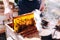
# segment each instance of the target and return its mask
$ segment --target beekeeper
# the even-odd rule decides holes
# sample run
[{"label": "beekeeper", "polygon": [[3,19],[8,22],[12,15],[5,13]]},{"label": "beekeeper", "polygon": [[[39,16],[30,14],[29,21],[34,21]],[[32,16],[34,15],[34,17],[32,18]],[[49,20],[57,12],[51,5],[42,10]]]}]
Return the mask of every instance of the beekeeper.
[{"label": "beekeeper", "polygon": [[44,7],[44,0],[18,0],[18,4],[19,10],[18,14],[21,15],[22,14],[31,12],[36,9],[40,9]]}]

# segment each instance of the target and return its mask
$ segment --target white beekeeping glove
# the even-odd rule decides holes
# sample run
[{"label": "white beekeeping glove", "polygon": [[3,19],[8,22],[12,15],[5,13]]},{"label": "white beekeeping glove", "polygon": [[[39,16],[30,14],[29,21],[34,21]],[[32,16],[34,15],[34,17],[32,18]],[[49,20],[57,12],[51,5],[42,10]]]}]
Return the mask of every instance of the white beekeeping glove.
[{"label": "white beekeeping glove", "polygon": [[34,12],[34,18],[36,25],[38,31],[40,32],[42,27],[41,24],[41,17],[40,16],[41,12],[40,11],[36,9]]}]

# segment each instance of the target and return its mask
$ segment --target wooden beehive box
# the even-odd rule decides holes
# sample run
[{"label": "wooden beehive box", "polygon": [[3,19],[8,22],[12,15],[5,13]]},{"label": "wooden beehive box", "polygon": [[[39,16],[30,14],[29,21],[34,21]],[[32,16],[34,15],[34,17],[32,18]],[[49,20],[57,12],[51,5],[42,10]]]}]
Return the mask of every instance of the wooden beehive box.
[{"label": "wooden beehive box", "polygon": [[[35,27],[34,14],[33,13],[27,13],[14,18],[13,22],[11,23],[6,24],[7,27],[6,28],[7,28],[7,34],[9,32],[12,32],[8,34],[11,35],[14,39],[19,39],[20,38],[20,39],[24,39],[26,36],[28,39],[29,37],[31,38],[31,37],[39,37],[38,33],[37,28]],[[17,36],[17,35],[19,35]],[[19,36],[21,36],[19,37]],[[21,38],[20,37],[21,37]]]}]

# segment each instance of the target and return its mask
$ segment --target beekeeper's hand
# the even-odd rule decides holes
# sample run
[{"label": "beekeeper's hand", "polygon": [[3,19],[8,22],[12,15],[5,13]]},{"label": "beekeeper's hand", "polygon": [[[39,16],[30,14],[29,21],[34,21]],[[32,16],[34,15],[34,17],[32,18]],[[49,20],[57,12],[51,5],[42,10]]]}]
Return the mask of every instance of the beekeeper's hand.
[{"label": "beekeeper's hand", "polygon": [[6,8],[4,12],[5,18],[8,20],[12,20],[13,18],[13,11],[11,9],[7,8]]},{"label": "beekeeper's hand", "polygon": [[42,0],[40,7],[40,9],[39,10],[43,12],[45,9],[45,0]]}]

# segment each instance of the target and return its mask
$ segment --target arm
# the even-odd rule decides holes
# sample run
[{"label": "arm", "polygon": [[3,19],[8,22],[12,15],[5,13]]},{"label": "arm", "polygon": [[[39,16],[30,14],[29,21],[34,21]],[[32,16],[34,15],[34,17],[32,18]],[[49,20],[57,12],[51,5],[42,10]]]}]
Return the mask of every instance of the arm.
[{"label": "arm", "polygon": [[9,7],[9,0],[3,0],[4,6],[5,8]]},{"label": "arm", "polygon": [[4,8],[5,9],[4,14],[8,13],[11,9],[10,8],[9,4],[9,0],[3,0]]},{"label": "arm", "polygon": [[9,19],[12,18],[13,14],[12,16],[12,11],[9,5],[9,0],[3,0],[4,7],[5,11],[4,9],[4,14],[8,20]]},{"label": "arm", "polygon": [[44,11],[45,7],[44,2],[45,4],[45,0],[41,0],[41,2],[40,9],[38,10]]}]

